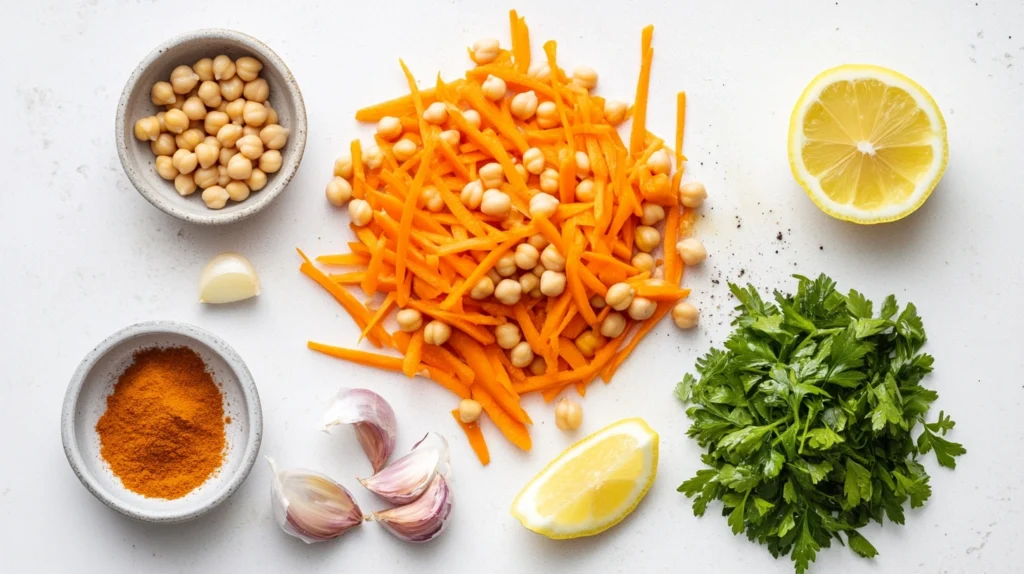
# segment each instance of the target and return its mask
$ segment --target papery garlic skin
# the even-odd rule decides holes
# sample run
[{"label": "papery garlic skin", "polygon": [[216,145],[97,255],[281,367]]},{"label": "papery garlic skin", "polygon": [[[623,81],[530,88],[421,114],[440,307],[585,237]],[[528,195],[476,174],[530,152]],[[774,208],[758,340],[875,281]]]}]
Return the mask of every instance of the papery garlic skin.
[{"label": "papery garlic skin", "polygon": [[416,500],[409,504],[373,513],[373,518],[391,534],[404,541],[415,543],[427,542],[438,536],[444,531],[453,506],[453,497],[448,481],[442,474],[438,473],[434,477],[426,491]]},{"label": "papery garlic skin", "polygon": [[380,471],[386,464],[394,449],[397,431],[397,421],[392,407],[379,394],[367,389],[341,389],[323,417],[322,428],[325,432],[332,426],[343,424],[354,425],[359,442],[370,461],[375,473]]},{"label": "papery garlic skin", "polygon": [[364,520],[364,516],[348,490],[328,477],[318,472],[301,469],[278,471],[273,458],[266,457],[274,474],[272,485],[271,499],[275,520],[286,533],[302,540],[308,544],[332,539],[340,536],[353,527],[360,525]]},{"label": "papery garlic skin", "polygon": [[450,469],[448,444],[444,437],[436,433],[429,433],[416,444],[410,452],[367,479],[359,479],[363,486],[378,496],[394,504],[408,504],[419,498],[432,483],[434,476],[439,473],[446,476]]}]

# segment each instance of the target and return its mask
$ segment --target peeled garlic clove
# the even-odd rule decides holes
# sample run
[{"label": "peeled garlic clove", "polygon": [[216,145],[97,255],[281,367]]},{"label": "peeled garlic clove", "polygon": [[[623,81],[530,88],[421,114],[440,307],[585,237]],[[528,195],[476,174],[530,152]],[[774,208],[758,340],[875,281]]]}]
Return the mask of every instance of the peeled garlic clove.
[{"label": "peeled garlic clove", "polygon": [[342,389],[338,394],[324,416],[322,428],[325,432],[332,426],[343,424],[350,424],[354,426],[361,446],[370,460],[375,473],[379,472],[386,464],[394,449],[397,424],[393,409],[380,395],[367,389]]},{"label": "peeled garlic clove", "polygon": [[446,476],[449,471],[449,454],[447,441],[440,435],[432,432],[428,434],[416,444],[410,452],[367,479],[359,479],[364,487],[389,502],[396,504],[408,504],[419,498],[432,483],[434,477],[439,473]]},{"label": "peeled garlic clove", "polygon": [[285,532],[308,543],[326,541],[340,536],[352,527],[360,525],[364,520],[364,516],[348,490],[325,475],[309,470],[288,470],[279,472],[273,459],[266,457],[274,474],[272,489],[272,502],[275,520]]},{"label": "peeled garlic clove", "polygon": [[402,540],[415,543],[428,542],[443,532],[452,509],[453,497],[447,479],[439,473],[434,476],[426,491],[414,502],[401,506],[373,513],[373,518],[390,533]]},{"label": "peeled garlic clove", "polygon": [[248,259],[237,253],[223,253],[210,260],[202,271],[199,282],[200,302],[214,304],[229,303],[243,300],[259,295],[260,291],[260,283],[254,267]]}]

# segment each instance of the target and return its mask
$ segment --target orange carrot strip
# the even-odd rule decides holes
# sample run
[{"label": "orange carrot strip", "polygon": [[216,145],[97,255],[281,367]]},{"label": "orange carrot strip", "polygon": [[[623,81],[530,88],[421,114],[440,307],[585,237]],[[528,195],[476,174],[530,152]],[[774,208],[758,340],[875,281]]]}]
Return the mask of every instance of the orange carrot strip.
[{"label": "orange carrot strip", "polygon": [[350,273],[334,274],[327,275],[329,278],[336,283],[343,285],[359,285],[364,279],[366,275],[366,272],[348,272]]},{"label": "orange carrot strip", "polygon": [[566,107],[560,94],[559,75],[559,70],[556,59],[557,44],[554,40],[550,40],[543,45],[544,52],[547,56],[549,66],[551,71],[550,78],[554,94],[553,98],[559,113],[561,123],[564,129],[569,152],[566,157],[574,157],[575,151],[575,146],[573,132],[566,111]]},{"label": "orange carrot strip", "polygon": [[602,297],[604,297],[607,293],[608,287],[598,277],[594,275],[592,271],[577,261],[576,268],[584,285]]},{"label": "orange carrot strip", "polygon": [[362,160],[362,150],[360,140],[356,139],[350,143],[350,151],[352,160],[353,172],[352,182],[353,190],[353,196],[357,198],[364,198],[363,185],[365,178],[364,170]]},{"label": "orange carrot strip", "polygon": [[306,344],[308,348],[326,355],[371,367],[386,370],[398,372],[402,372],[403,368],[403,359],[379,354],[333,346],[311,341]]},{"label": "orange carrot strip", "polygon": [[577,348],[572,341],[564,337],[560,337],[558,342],[559,356],[566,360],[573,369],[581,369],[587,365],[587,360]]},{"label": "orange carrot strip", "polygon": [[497,106],[482,96],[480,87],[474,83],[465,83],[459,90],[460,95],[470,107],[478,112],[486,123],[494,127],[497,132],[512,142],[520,154],[524,152],[530,147],[526,140],[513,121],[504,117]]},{"label": "orange carrot strip", "polygon": [[467,437],[471,447],[483,466],[489,465],[490,459],[489,451],[483,435],[477,422],[467,423],[462,422],[458,409],[455,409],[450,412]]},{"label": "orange carrot strip", "polygon": [[452,242],[440,247],[437,252],[438,256],[443,256],[464,251],[473,250],[487,250],[494,249],[500,243],[512,239],[521,239],[534,234],[536,229],[532,223],[527,225],[511,229],[507,231],[495,233],[485,237],[479,237],[458,242]]},{"label": "orange carrot strip", "polygon": [[675,141],[675,163],[677,172],[682,172],[682,164],[684,160],[683,149],[683,139],[685,128],[686,92],[682,91],[677,94],[676,126]]},{"label": "orange carrot strip", "polygon": [[[430,159],[433,155],[435,138],[427,138],[425,152],[425,158],[419,167],[406,199],[399,227],[399,232],[396,253],[396,281],[399,285],[398,296],[399,305],[405,305],[408,300],[409,292],[404,289],[404,282],[409,246],[409,238],[412,232],[412,226],[413,216],[423,184],[429,170]],[[408,76],[413,87],[415,90],[415,83],[411,76]]]},{"label": "orange carrot strip", "polygon": [[395,296],[394,292],[389,292],[380,306],[364,327],[359,338],[359,341],[367,337],[370,332],[389,312],[395,300]]},{"label": "orange carrot strip", "polygon": [[479,237],[483,237],[488,235],[488,230],[465,206],[462,202],[459,196],[455,195],[443,181],[438,176],[431,179],[446,205],[462,226],[470,232]]},{"label": "orange carrot strip", "polygon": [[509,251],[519,240],[517,239],[511,239],[502,243],[494,250],[490,252],[479,264],[470,276],[460,285],[454,288],[440,306],[442,310],[450,310],[459,299],[470,289],[477,284],[505,253]]},{"label": "orange carrot strip", "polygon": [[651,46],[653,37],[653,26],[649,25],[642,30],[641,66],[634,104],[634,114],[630,142],[630,150],[634,155],[638,155],[643,151],[646,132],[646,120],[647,106],[653,50]]},{"label": "orange carrot strip", "polygon": [[492,64],[482,66],[478,66],[466,72],[466,77],[481,82],[489,75],[493,75],[505,81],[508,86],[518,91],[534,90],[539,95],[551,99],[554,95],[554,91],[550,86],[515,69]]},{"label": "orange carrot strip", "polygon": [[[300,271],[318,283],[340,303],[354,320],[360,328],[365,328],[370,318],[367,310],[345,289],[332,281],[311,263],[301,250],[297,250],[302,257],[304,261],[300,267]],[[379,348],[385,343],[390,344],[390,337],[379,325],[370,331],[368,338]]]},{"label": "orange carrot strip", "polygon": [[419,328],[411,337],[403,361],[403,373],[407,376],[411,378],[416,374],[421,360],[424,343],[424,337],[423,330]]},{"label": "orange carrot strip", "polygon": [[444,321],[465,321],[475,325],[497,326],[505,322],[500,318],[482,314],[469,312],[457,313],[446,311],[438,308],[435,304],[423,301],[411,300],[409,306],[436,319]]},{"label": "orange carrot strip", "polygon": [[606,254],[589,251],[582,252],[582,258],[589,261],[594,261],[606,265],[618,268],[629,274],[639,273],[639,270],[628,263]]},{"label": "orange carrot strip", "polygon": [[371,259],[366,271],[365,276],[361,284],[362,290],[368,295],[372,295],[376,292],[381,268],[383,261],[383,256],[387,243],[387,238],[382,235],[377,241],[371,252]]},{"label": "orange carrot strip", "polygon": [[675,302],[688,296],[691,290],[668,285],[652,286],[645,281],[635,286],[636,295],[655,301]]},{"label": "orange carrot strip", "polygon": [[676,244],[678,237],[679,219],[680,215],[678,207],[673,206],[669,209],[666,219],[663,249],[665,261],[665,277],[674,285],[678,285],[679,279],[677,275],[681,270],[681,261],[676,249]]},{"label": "orange carrot strip", "polygon": [[559,253],[565,255],[567,252],[567,247],[561,236],[559,230],[545,217],[531,219],[537,229],[550,243],[554,244]]},{"label": "orange carrot strip", "polygon": [[576,163],[574,154],[566,154],[559,167],[559,198],[561,205],[565,205],[572,204],[575,200],[576,172]]},{"label": "orange carrot strip", "polygon": [[415,80],[409,69],[403,61],[399,59],[400,66],[407,81],[414,106],[416,115],[419,121],[420,132],[424,137],[427,133],[427,124],[423,116],[425,105]]},{"label": "orange carrot strip", "polygon": [[504,353],[498,346],[487,346],[485,350],[494,372],[499,383],[510,393],[516,394],[513,390],[511,380],[507,372],[501,359]]},{"label": "orange carrot strip", "polygon": [[530,195],[527,189],[525,181],[515,169],[512,161],[498,139],[481,132],[467,121],[459,108],[453,103],[448,103],[449,120],[472,141],[488,152],[502,167],[508,180],[514,191],[512,198],[513,204],[523,212],[529,212],[528,203]]},{"label": "orange carrot strip", "polygon": [[531,348],[539,352],[546,347],[541,337],[529,315],[528,311],[522,301],[512,307],[516,320],[525,339],[530,344]]},{"label": "orange carrot strip", "polygon": [[[589,326],[583,316],[575,313],[565,324],[564,328],[560,328],[560,335],[573,340],[581,334]],[[599,321],[603,319],[599,314],[598,319]],[[611,308],[606,306],[605,309],[609,309]],[[603,308],[601,312],[605,312]]]},{"label": "orange carrot strip", "polygon": [[579,259],[579,249],[574,247],[570,252],[566,259],[566,267],[567,287],[575,302],[579,312],[591,326],[597,326],[597,318],[589,302],[589,298],[582,280],[580,276],[580,270],[582,266]]},{"label": "orange carrot strip", "polygon": [[472,177],[469,172],[459,158],[457,154],[446,141],[440,140],[438,144],[442,155],[449,163],[458,175],[468,181],[472,179]]},{"label": "orange carrot strip", "polygon": [[[469,387],[456,379],[443,369],[434,367],[429,365],[423,365],[429,378],[463,399],[470,398],[472,395]],[[423,373],[417,373],[422,375]]]},{"label": "orange carrot strip", "polygon": [[652,317],[644,321],[633,337],[626,346],[617,353],[614,358],[607,366],[601,374],[606,383],[610,382],[618,368],[633,351],[639,343],[657,324],[668,312],[673,305],[670,303],[660,303]]},{"label": "orange carrot strip", "polygon": [[[402,117],[417,112],[411,93],[397,98],[377,104],[359,109],[356,113],[355,117],[357,121],[366,122],[376,122],[386,116]],[[436,101],[436,92],[435,88],[429,88],[419,92],[420,98],[425,106]]]},{"label": "orange carrot strip", "polygon": [[524,424],[532,424],[530,418],[519,404],[519,397],[515,392],[505,388],[499,381],[487,355],[483,347],[478,343],[459,331],[454,331],[448,343],[463,357],[469,367],[473,369],[476,374],[474,388],[481,387],[491,396],[512,419]]},{"label": "orange carrot strip", "polygon": [[521,73],[525,73],[528,71],[531,59],[530,45],[528,28],[525,22],[525,18],[520,18],[515,10],[511,10],[510,15],[512,50],[514,60],[517,70]]},{"label": "orange carrot strip", "polygon": [[335,254],[318,256],[315,260],[320,263],[330,265],[347,265],[364,266],[369,264],[371,257],[360,254],[349,253],[347,254]]},{"label": "orange carrot strip", "polygon": [[503,410],[492,396],[482,387],[474,385],[471,389],[473,399],[478,401],[483,409],[507,439],[521,450],[528,451],[532,448],[532,442],[527,429],[524,424],[512,418]]}]

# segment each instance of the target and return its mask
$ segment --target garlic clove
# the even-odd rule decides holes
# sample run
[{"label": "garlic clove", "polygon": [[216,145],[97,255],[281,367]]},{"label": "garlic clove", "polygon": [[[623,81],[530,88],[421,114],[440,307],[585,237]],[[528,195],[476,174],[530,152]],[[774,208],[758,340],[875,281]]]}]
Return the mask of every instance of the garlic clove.
[{"label": "garlic clove", "polygon": [[439,473],[446,476],[450,470],[448,445],[444,437],[436,433],[429,433],[413,447],[410,452],[367,479],[359,479],[363,486],[378,496],[394,504],[408,504],[419,498],[431,484],[435,475]]},{"label": "garlic clove", "polygon": [[322,428],[325,432],[332,426],[343,424],[350,424],[354,426],[360,444],[371,462],[374,473],[379,472],[386,464],[395,446],[397,423],[393,409],[380,395],[367,389],[341,389],[323,417]]},{"label": "garlic clove", "polygon": [[436,473],[425,493],[412,503],[378,512],[373,512],[373,518],[391,534],[404,541],[415,543],[427,542],[440,535],[445,528],[452,509],[453,497],[448,481],[442,474]]},{"label": "garlic clove", "polygon": [[223,253],[210,260],[202,270],[199,283],[200,302],[214,304],[229,303],[243,300],[259,295],[260,291],[260,283],[254,267],[248,259],[237,253]]},{"label": "garlic clove", "polygon": [[274,474],[271,497],[275,519],[280,527],[287,533],[308,543],[326,541],[340,536],[353,527],[360,525],[365,518],[349,491],[323,474],[313,471],[299,469],[278,471],[273,458],[266,458]]}]

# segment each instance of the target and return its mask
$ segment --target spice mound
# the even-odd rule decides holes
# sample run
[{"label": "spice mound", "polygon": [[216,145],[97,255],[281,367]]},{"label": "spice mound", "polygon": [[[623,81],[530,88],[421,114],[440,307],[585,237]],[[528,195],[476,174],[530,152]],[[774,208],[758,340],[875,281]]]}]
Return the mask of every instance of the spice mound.
[{"label": "spice mound", "polygon": [[101,455],[126,488],[146,497],[169,499],[181,498],[205,482],[222,464],[226,444],[224,424],[226,420],[222,404],[222,395],[200,356],[187,347],[147,348],[136,353],[131,364],[119,378],[107,400],[107,408],[95,427],[101,440]]}]

